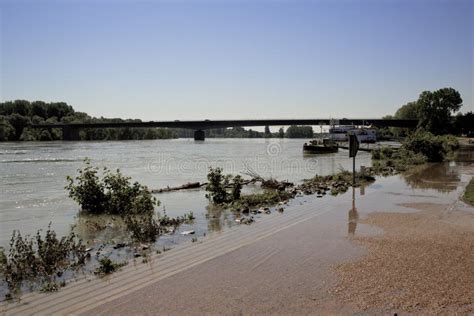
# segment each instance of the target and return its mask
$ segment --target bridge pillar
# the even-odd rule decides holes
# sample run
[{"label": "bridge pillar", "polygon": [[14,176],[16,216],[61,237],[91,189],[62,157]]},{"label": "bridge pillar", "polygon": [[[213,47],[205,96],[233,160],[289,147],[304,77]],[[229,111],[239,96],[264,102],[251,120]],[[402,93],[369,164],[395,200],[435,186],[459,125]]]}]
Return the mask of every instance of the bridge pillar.
[{"label": "bridge pillar", "polygon": [[71,126],[66,126],[62,127],[63,140],[68,141],[75,141],[80,140],[79,131],[79,129],[70,127]]},{"label": "bridge pillar", "polygon": [[205,139],[205,132],[202,130],[198,130],[194,131],[194,140],[197,141],[204,141]]}]

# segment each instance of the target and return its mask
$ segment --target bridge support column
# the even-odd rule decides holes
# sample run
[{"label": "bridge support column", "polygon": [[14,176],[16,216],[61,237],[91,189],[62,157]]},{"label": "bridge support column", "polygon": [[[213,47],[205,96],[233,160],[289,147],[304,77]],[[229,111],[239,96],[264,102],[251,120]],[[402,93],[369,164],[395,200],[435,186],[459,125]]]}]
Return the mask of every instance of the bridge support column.
[{"label": "bridge support column", "polygon": [[80,140],[79,131],[79,129],[70,127],[71,126],[66,126],[62,128],[63,138],[63,140],[68,141],[75,141]]},{"label": "bridge support column", "polygon": [[198,130],[194,131],[194,140],[197,141],[204,141],[205,139],[205,132],[202,130]]}]

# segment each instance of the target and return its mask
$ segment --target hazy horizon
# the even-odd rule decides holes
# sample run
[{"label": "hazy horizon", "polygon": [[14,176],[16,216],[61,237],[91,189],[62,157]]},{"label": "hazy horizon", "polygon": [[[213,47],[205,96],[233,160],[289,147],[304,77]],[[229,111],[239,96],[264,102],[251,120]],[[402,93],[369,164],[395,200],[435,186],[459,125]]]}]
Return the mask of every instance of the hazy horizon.
[{"label": "hazy horizon", "polygon": [[473,1],[296,1],[230,1],[223,3],[207,1],[147,1],[137,2],[124,0],[117,3],[84,1],[0,1],[1,19],[1,101],[19,99],[67,102],[77,110],[95,116],[165,120],[362,117],[375,118],[394,113],[399,106],[417,99],[421,91],[452,87],[460,92],[464,101],[462,112],[473,110],[473,17]]}]

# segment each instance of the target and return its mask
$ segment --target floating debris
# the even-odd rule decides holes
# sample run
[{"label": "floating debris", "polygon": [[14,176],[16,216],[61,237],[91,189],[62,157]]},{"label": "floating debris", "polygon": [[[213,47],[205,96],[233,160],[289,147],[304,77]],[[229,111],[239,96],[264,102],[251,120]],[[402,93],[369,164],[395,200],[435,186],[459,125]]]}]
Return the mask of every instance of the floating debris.
[{"label": "floating debris", "polygon": [[190,231],[185,231],[181,232],[181,235],[188,235],[195,234],[195,231],[193,230],[188,230]]}]

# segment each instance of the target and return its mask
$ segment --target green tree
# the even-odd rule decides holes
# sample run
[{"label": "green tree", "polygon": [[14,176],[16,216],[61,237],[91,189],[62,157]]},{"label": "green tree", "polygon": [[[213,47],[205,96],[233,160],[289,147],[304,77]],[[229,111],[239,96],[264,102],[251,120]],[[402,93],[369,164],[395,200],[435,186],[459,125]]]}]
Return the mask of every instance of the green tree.
[{"label": "green tree", "polygon": [[291,126],[287,129],[286,134],[288,138],[312,138],[313,136],[313,130],[311,126],[299,126],[293,125],[295,126]]},{"label": "green tree", "polygon": [[272,135],[269,127],[268,125],[266,126],[265,127],[264,134],[265,138],[269,138],[273,136]]},{"label": "green tree", "polygon": [[23,129],[29,125],[30,123],[30,119],[17,113],[13,113],[7,117],[8,120],[11,125],[14,128],[15,132],[12,140],[19,140],[23,132]]},{"label": "green tree", "polygon": [[454,117],[454,130],[456,134],[461,135],[470,135],[474,133],[474,113],[472,112],[468,112],[464,114],[460,113]]},{"label": "green tree", "polygon": [[15,130],[8,120],[7,120],[5,116],[0,116],[0,141],[6,141],[10,140],[14,137],[15,131]]},{"label": "green tree", "polygon": [[433,92],[427,91],[422,92],[417,102],[419,109],[419,127],[422,127],[436,135],[449,133],[452,129],[452,114],[456,112],[461,108],[463,100],[462,99],[459,92],[452,88],[443,88]]},{"label": "green tree", "polygon": [[281,127],[278,132],[278,137],[280,138],[284,138],[285,134],[283,127]]}]

